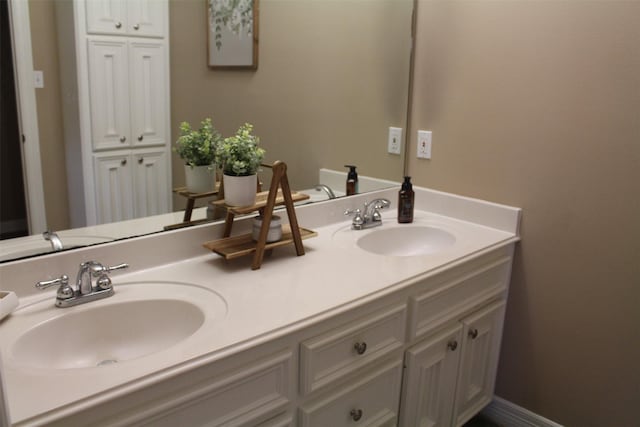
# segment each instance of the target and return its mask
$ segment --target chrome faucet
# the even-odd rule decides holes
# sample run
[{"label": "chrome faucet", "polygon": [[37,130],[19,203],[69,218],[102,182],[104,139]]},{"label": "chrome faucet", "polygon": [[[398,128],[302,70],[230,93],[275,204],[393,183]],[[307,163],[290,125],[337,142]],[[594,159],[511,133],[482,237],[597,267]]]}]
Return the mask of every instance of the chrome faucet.
[{"label": "chrome faucet", "polygon": [[381,198],[380,199],[376,199],[370,202],[365,202],[363,210],[357,209],[352,209],[345,211],[345,215],[349,215],[353,214],[354,216],[352,223],[352,229],[359,230],[371,228],[382,224],[382,217],[379,210],[390,206],[390,200]]},{"label": "chrome faucet", "polygon": [[[77,275],[75,291],[69,284],[69,279],[67,275],[63,275],[59,278],[47,281],[42,281],[35,284],[36,288],[41,289],[45,289],[52,286],[59,286],[56,296],[56,306],[61,308],[74,306],[80,304],[112,296],[114,293],[112,282],[107,273],[114,270],[128,268],[128,264],[121,264],[109,267],[105,267],[101,263],[93,261],[88,261],[80,264],[79,270]],[[97,277],[95,287],[92,282],[92,277]]]},{"label": "chrome faucet", "polygon": [[335,194],[332,189],[328,186],[324,184],[318,184],[315,188],[315,190],[319,191],[323,191],[328,195],[329,199],[334,199],[336,198]]},{"label": "chrome faucet", "polygon": [[43,238],[51,243],[52,249],[54,251],[59,251],[63,249],[63,246],[61,241],[59,237],[55,232],[48,230],[42,233],[43,237]]}]

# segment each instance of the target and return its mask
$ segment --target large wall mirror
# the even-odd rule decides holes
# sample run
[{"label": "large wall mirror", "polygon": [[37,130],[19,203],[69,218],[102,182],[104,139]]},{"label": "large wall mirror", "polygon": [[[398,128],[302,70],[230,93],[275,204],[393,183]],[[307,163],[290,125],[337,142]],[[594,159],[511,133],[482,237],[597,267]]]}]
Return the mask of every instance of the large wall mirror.
[{"label": "large wall mirror", "polygon": [[[221,70],[208,67],[207,48],[207,0],[169,0],[169,25],[171,120],[171,144],[177,139],[179,122],[187,121],[195,125],[208,116],[224,135],[230,135],[244,122],[251,122],[267,153],[266,162],[281,160],[287,162],[290,183],[294,189],[311,189],[318,183],[320,168],[345,171],[344,164],[357,164],[359,174],[391,181],[401,181],[404,165],[404,155],[389,154],[387,148],[389,127],[406,128],[410,69],[412,0],[259,0],[259,65],[257,70]],[[44,71],[45,87],[36,91],[47,225],[52,230],[72,229],[67,181],[72,178],[65,171],[63,119],[61,109],[60,69],[55,12],[57,0],[29,0],[34,68]],[[175,153],[172,157],[172,184],[174,188],[184,185],[183,163]],[[185,199],[174,195],[173,211],[184,210]],[[2,261],[33,254],[19,253],[15,256],[4,253]],[[138,218],[136,223],[143,224],[154,219]]]}]

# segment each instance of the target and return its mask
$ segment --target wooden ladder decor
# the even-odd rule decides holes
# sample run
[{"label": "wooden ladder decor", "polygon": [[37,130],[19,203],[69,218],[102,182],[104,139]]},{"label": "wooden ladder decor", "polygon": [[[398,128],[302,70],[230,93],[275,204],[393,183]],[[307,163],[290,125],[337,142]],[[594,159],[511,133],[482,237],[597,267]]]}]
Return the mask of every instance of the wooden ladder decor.
[{"label": "wooden ladder decor", "polygon": [[[261,192],[257,194],[255,205],[244,207],[232,207],[224,205],[224,200],[219,200],[212,203],[218,206],[223,206],[227,209],[223,238],[204,243],[204,247],[228,259],[254,254],[252,266],[253,271],[260,268],[266,251],[273,248],[293,243],[298,256],[305,255],[304,247],[301,240],[316,236],[316,232],[299,227],[293,203],[297,201],[309,199],[308,195],[301,193],[292,193],[289,184],[286,172],[286,163],[277,160],[273,165],[261,165],[273,169],[273,175],[268,192]],[[231,237],[231,232],[235,215],[242,214],[247,214],[258,210],[263,218],[258,241],[253,241],[251,233],[243,235]],[[276,242],[268,243],[266,241],[273,214],[274,206],[285,205],[290,226],[283,226],[283,232],[282,239]]]}]

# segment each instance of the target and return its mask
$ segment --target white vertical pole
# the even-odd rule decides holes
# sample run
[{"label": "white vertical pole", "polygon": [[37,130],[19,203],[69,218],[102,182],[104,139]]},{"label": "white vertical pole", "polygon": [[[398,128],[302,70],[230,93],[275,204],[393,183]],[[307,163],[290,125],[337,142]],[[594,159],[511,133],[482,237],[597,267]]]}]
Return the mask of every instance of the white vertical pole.
[{"label": "white vertical pole", "polygon": [[24,138],[22,143],[23,173],[25,180],[27,209],[30,234],[42,233],[47,228],[40,150],[37,109],[33,73],[34,69],[33,62],[28,1],[16,0],[8,1],[10,25],[12,36],[16,85],[18,104],[18,110],[20,130]]}]

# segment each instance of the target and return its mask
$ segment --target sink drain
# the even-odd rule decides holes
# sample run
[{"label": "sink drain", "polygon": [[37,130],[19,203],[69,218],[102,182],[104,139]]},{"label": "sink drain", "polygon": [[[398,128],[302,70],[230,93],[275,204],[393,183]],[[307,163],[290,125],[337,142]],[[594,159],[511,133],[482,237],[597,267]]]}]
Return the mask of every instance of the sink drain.
[{"label": "sink drain", "polygon": [[118,360],[114,359],[106,359],[102,361],[101,361],[96,364],[96,366],[102,366],[114,364],[118,363]]}]

